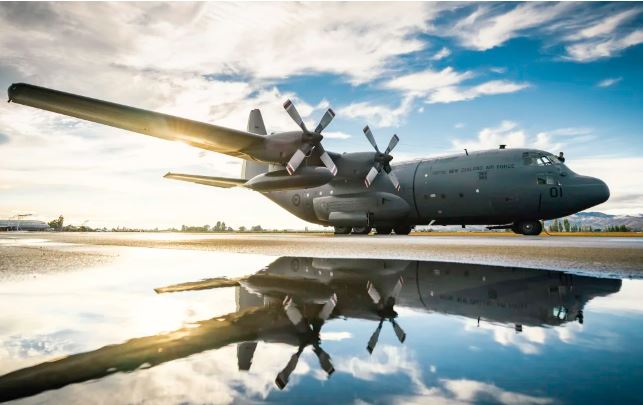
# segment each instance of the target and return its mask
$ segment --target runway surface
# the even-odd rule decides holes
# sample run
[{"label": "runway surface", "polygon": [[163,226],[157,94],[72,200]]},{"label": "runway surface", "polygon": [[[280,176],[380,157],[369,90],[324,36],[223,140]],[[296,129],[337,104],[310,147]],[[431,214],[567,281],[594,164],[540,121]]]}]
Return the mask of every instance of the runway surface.
[{"label": "runway surface", "polygon": [[[75,266],[102,259],[100,254],[88,247],[144,247],[151,248],[200,250],[239,253],[252,253],[273,256],[296,256],[412,259],[485,264],[582,272],[591,272],[595,271],[622,276],[636,275],[643,267],[643,238],[605,237],[515,237],[491,236],[340,236],[313,234],[201,234],[167,233],[50,233],[0,233],[0,249],[4,252],[0,258],[0,271],[10,266],[15,270],[19,268],[28,271],[31,266],[28,259],[43,249],[51,251],[46,266],[50,268]],[[109,254],[118,254],[112,249]]]}]

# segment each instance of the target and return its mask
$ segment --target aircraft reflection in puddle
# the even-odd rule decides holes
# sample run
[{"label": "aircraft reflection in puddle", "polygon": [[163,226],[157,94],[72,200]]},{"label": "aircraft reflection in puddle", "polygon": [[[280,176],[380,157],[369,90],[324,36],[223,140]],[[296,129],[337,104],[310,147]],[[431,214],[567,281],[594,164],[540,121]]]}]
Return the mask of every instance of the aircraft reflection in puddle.
[{"label": "aircraft reflection in puddle", "polygon": [[304,349],[310,346],[319,359],[320,367],[330,376],[334,371],[330,355],[321,348],[320,331],[327,320],[338,317],[373,320],[378,323],[366,346],[369,353],[374,352],[383,324],[390,323],[399,341],[404,342],[406,334],[396,320],[397,316],[394,306],[467,317],[482,322],[511,324],[519,334],[524,326],[554,326],[569,322],[583,322],[583,306],[593,298],[618,292],[622,281],[574,275],[553,271],[452,263],[369,259],[335,259],[283,257],[253,275],[238,279],[210,279],[158,288],[156,293],[171,293],[229,287],[236,288],[237,311],[167,333],[139,338],[15,371],[0,377],[0,401],[24,397],[71,384],[101,378],[116,372],[127,372],[150,367],[205,351],[237,343],[238,369],[250,370],[258,341],[286,343],[298,348],[274,381],[281,390],[285,387]]}]

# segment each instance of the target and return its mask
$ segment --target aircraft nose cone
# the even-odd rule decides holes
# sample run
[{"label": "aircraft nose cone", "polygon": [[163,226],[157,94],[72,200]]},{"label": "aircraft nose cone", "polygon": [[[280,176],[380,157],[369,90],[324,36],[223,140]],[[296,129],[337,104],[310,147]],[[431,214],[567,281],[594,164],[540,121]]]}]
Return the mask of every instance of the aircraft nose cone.
[{"label": "aircraft nose cone", "polygon": [[590,195],[594,206],[607,201],[610,196],[610,191],[606,183],[601,180],[597,178],[591,178],[592,181],[586,186],[589,188],[588,192]]},{"label": "aircraft nose cone", "polygon": [[608,200],[610,197],[610,190],[607,186],[603,180],[597,179],[596,178],[596,182],[599,184],[595,186],[596,188],[596,194],[597,204],[601,204]]}]

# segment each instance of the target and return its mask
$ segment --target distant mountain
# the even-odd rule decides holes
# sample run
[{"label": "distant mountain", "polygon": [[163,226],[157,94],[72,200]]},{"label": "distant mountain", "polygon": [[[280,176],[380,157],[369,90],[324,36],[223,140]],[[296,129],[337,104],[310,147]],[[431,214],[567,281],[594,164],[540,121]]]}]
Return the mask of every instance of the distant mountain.
[{"label": "distant mountain", "polygon": [[[617,226],[626,225],[630,230],[639,231],[643,231],[643,215],[632,216],[628,215],[614,215],[598,212],[579,212],[579,213],[566,217],[570,223],[583,227],[587,227],[591,226],[593,230],[605,229],[609,226]],[[458,231],[462,230],[461,226],[418,226],[415,230],[422,231],[432,230],[435,231]],[[485,226],[470,225],[465,228],[470,231],[485,230]],[[545,221],[545,225],[548,230],[552,221]],[[565,218],[560,218],[561,222]]]},{"label": "distant mountain", "polygon": [[[609,226],[619,226],[624,225],[633,230],[643,230],[643,215],[640,214],[636,216],[624,215],[612,215],[599,212],[579,212],[579,213],[566,217],[570,223],[585,227],[590,226],[594,229],[604,229]],[[546,226],[550,225],[552,221],[546,221]]]}]

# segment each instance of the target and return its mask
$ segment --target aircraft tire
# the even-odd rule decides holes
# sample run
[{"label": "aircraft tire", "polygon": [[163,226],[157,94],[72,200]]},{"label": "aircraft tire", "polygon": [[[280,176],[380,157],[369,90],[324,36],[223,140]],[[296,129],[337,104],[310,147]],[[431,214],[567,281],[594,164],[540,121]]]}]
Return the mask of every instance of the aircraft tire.
[{"label": "aircraft tire", "polygon": [[372,228],[373,227],[367,226],[365,227],[353,227],[352,230],[352,234],[364,235],[368,235],[371,232]]},{"label": "aircraft tire", "polygon": [[350,227],[336,227],[338,226],[334,227],[334,234],[337,235],[346,235],[350,233],[351,229]]},{"label": "aircraft tire", "polygon": [[385,226],[381,227],[376,227],[376,233],[379,235],[389,235],[392,231],[392,227],[388,227]]},{"label": "aircraft tire", "polygon": [[526,221],[518,223],[517,227],[521,234],[529,236],[535,236],[539,235],[542,231],[542,224],[538,221]]},{"label": "aircraft tire", "polygon": [[393,229],[396,235],[407,235],[411,232],[412,228],[411,226],[407,225],[400,225],[393,228]]}]

